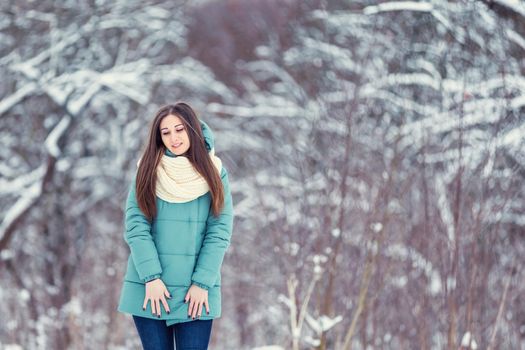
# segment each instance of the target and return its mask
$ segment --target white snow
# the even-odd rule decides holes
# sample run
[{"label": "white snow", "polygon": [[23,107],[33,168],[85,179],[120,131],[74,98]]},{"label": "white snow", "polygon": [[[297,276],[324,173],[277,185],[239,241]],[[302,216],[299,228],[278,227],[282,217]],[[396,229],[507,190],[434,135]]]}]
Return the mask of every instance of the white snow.
[{"label": "white snow", "polygon": [[461,346],[466,348],[469,349],[476,350],[478,347],[476,342],[472,337],[471,333],[470,332],[466,332],[463,336],[461,342]]},{"label": "white snow", "polygon": [[70,115],[65,115],[49,134],[44,143],[49,154],[58,159],[61,153],[59,146],[58,145],[58,141],[67,129],[72,121]]},{"label": "white snow", "polygon": [[316,347],[317,347],[321,344],[320,339],[311,337],[312,336],[305,336],[304,338],[303,336],[303,341],[311,346]]},{"label": "white snow", "polygon": [[32,171],[16,176],[12,174],[7,175],[15,178],[9,181],[6,179],[8,178],[0,177],[0,192],[2,195],[13,194],[21,193],[25,191],[25,188],[30,186],[36,182],[41,182],[42,177],[45,173],[45,165],[43,164]]},{"label": "white snow", "polygon": [[514,42],[518,45],[524,50],[525,50],[525,39],[519,34],[515,31],[511,29],[506,29],[506,33],[507,33],[509,39]]},{"label": "white snow", "polygon": [[7,97],[3,98],[0,102],[0,116],[6,112],[15,105],[21,101],[27,96],[31,94],[37,90],[37,85],[31,82],[25,84],[13,93]]},{"label": "white snow", "polygon": [[335,326],[335,325],[343,320],[343,316],[338,315],[333,318],[323,315],[316,319],[312,317],[309,313],[306,313],[305,319],[308,325],[320,336],[322,332],[326,332]]},{"label": "white snow", "polygon": [[325,255],[321,254],[315,254],[312,259],[313,263],[317,265],[325,263],[328,259]]},{"label": "white snow", "polygon": [[378,5],[368,6],[363,9],[363,13],[367,15],[374,14],[381,12],[392,11],[417,11],[428,12],[433,9],[433,4],[425,2],[403,1],[395,1],[393,2],[385,2]]},{"label": "white snow", "polygon": [[248,106],[230,106],[217,103],[209,103],[206,110],[211,113],[217,113],[230,115],[238,117],[249,117],[253,118],[262,117],[279,117],[283,118],[298,117],[302,116],[300,109],[298,109],[296,105],[289,101],[280,97],[274,96],[272,99],[272,103],[262,105]]},{"label": "white snow", "polygon": [[[17,344],[6,344],[3,348],[3,349],[8,350],[24,350],[24,349],[21,345]],[[0,344],[1,346],[1,342]]]},{"label": "white snow", "polygon": [[9,208],[5,214],[2,221],[0,225],[0,240],[2,240],[5,234],[6,229],[12,224],[14,220],[18,218],[21,214],[27,210],[41,194],[41,185],[39,182],[35,182],[23,192],[22,196],[18,199],[16,203]]},{"label": "white snow", "polygon": [[82,307],[80,301],[77,297],[73,297],[73,298],[66,303],[67,304],[62,305],[62,311],[66,313],[66,314],[70,314],[78,316],[82,314]]},{"label": "white snow", "polygon": [[28,290],[26,289],[21,289],[19,292],[19,297],[23,302],[27,302],[31,297],[31,296]]},{"label": "white snow", "polygon": [[289,254],[292,256],[296,256],[300,248],[300,246],[298,243],[294,242],[288,242],[284,244],[284,250]]},{"label": "white snow", "polygon": [[378,222],[374,222],[376,223],[371,223],[370,228],[371,226],[371,228],[375,233],[379,233],[383,228],[383,227],[382,223]]},{"label": "white snow", "polygon": [[525,17],[525,4],[523,0],[494,0],[494,3],[495,2],[510,9],[519,14],[523,17]]},{"label": "white snow", "polygon": [[394,244],[387,246],[384,252],[386,256],[395,257],[404,260],[410,259],[413,269],[421,270],[423,271],[428,281],[428,290],[431,295],[436,295],[441,292],[442,286],[439,270],[434,268],[433,264],[414,248],[399,244]]},{"label": "white snow", "polygon": [[13,250],[7,249],[3,249],[5,250],[0,251],[0,260],[7,260],[12,259],[15,255]]}]

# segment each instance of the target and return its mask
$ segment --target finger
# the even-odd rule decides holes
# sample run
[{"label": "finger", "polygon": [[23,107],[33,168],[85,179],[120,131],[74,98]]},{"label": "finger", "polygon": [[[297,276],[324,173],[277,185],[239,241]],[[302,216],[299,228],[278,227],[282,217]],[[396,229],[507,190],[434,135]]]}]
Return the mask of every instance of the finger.
[{"label": "finger", "polygon": [[145,297],[143,305],[143,310],[146,310],[148,301],[148,299],[149,298]]},{"label": "finger", "polygon": [[190,298],[189,289],[184,299],[184,302],[187,303]]},{"label": "finger", "polygon": [[170,310],[167,302],[165,298],[163,296],[161,299],[163,305],[165,309],[168,314],[170,313]]},{"label": "finger", "polygon": [[204,303],[206,310],[206,312],[209,316],[209,305],[208,300],[205,300]]},{"label": "finger", "polygon": [[152,314],[155,315],[156,313],[156,306],[155,299],[151,299],[151,304]]},{"label": "finger", "polygon": [[198,302],[197,313],[197,318],[200,318],[201,316],[203,303],[201,301],[199,304]]},{"label": "finger", "polygon": [[161,314],[160,302],[157,298],[155,301],[156,309],[156,313],[159,318],[160,318]]},{"label": "finger", "polygon": [[194,317],[194,312],[195,302],[194,300],[190,300],[189,313],[189,317]]},{"label": "finger", "polygon": [[194,320],[197,316],[198,311],[198,307],[199,303],[196,301],[194,304],[192,313],[192,317]]},{"label": "finger", "polygon": [[171,296],[168,290],[166,288],[164,292],[165,297],[166,297],[170,299],[171,299]]}]

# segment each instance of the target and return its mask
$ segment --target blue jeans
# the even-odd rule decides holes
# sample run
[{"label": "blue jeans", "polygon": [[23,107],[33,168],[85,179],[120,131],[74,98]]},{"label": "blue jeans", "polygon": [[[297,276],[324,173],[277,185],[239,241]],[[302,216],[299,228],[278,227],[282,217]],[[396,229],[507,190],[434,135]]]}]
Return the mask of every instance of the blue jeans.
[{"label": "blue jeans", "polygon": [[142,344],[144,350],[174,350],[174,337],[177,350],[207,350],[212,327],[212,319],[208,320],[194,320],[175,324],[168,327],[165,320],[159,320],[137,316],[133,315],[133,319],[140,337]]}]

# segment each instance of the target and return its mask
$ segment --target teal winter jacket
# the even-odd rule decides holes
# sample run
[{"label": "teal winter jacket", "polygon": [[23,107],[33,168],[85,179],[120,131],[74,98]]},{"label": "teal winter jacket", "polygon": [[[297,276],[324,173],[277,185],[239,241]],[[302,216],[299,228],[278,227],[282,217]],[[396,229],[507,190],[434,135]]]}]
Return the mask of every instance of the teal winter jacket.
[{"label": "teal winter jacket", "polygon": [[[213,216],[211,209],[211,195],[209,191],[196,199],[185,203],[171,203],[156,197],[157,213],[150,224],[138,206],[135,194],[135,179],[131,183],[126,202],[124,240],[131,250],[122,286],[118,308],[119,312],[145,317],[159,319],[152,311],[150,301],[146,310],[142,309],[145,296],[145,282],[159,276],[173,298],[166,300],[170,309],[169,315],[161,304],[161,318],[168,326],[180,322],[193,321],[188,316],[189,303],[184,303],[184,298],[189,288],[193,284],[208,290],[209,316],[203,306],[200,319],[213,319],[221,316],[221,267],[225,253],[230,244],[233,225],[233,207],[227,171],[223,164],[221,177],[224,188],[224,207],[218,217]],[[215,146],[212,132],[205,122],[200,121],[208,151]],[[166,149],[165,154],[172,157],[178,156]]]}]

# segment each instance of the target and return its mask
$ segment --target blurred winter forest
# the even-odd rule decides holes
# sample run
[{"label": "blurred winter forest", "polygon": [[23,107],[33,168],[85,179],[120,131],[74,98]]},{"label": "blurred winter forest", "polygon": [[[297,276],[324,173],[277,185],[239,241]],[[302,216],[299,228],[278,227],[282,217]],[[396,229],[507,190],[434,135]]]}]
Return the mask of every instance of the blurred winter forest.
[{"label": "blurred winter forest", "polygon": [[229,171],[236,215],[231,245],[223,263],[223,316],[214,323],[210,349],[525,349],[525,48],[525,2],[518,0],[393,2],[340,0],[110,1],[101,0],[3,1],[0,7],[0,283],[0,349],[140,349],[140,341],[130,316],[118,313],[116,309],[129,249],[123,239],[123,205],[152,116],[161,104],[188,101],[215,132],[217,153]]}]

